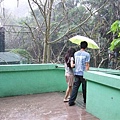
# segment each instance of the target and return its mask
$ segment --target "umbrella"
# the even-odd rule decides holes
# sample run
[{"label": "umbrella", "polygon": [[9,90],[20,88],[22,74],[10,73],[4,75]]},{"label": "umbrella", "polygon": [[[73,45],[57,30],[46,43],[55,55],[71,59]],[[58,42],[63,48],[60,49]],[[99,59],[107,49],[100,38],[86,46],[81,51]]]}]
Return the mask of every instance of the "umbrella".
[{"label": "umbrella", "polygon": [[75,36],[69,39],[71,42],[76,44],[81,45],[79,44],[83,41],[86,41],[88,44],[88,48],[95,49],[99,49],[98,45],[91,39],[87,37],[78,35]]}]

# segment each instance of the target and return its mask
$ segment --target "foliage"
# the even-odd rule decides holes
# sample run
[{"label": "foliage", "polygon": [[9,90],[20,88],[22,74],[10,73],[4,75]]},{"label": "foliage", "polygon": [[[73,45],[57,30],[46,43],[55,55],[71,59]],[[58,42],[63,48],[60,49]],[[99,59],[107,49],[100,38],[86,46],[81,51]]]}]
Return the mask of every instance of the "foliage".
[{"label": "foliage", "polygon": [[[62,60],[57,58],[60,56],[59,58],[63,58],[65,53],[69,47],[77,47],[69,42],[68,39],[73,36],[77,34],[78,34],[89,37],[95,40],[95,42],[99,44],[100,50],[98,51],[94,51],[90,50],[92,59],[93,59],[93,66],[97,67],[102,59],[103,58],[104,59],[108,57],[108,49],[113,39],[114,35],[118,35],[117,34],[117,33],[112,34],[112,30],[109,34],[106,33],[110,30],[110,26],[115,20],[120,19],[119,17],[120,13],[120,8],[119,6],[120,2],[117,0],[108,0],[107,4],[94,14],[91,12],[95,11],[103,5],[107,0],[82,0],[84,1],[78,0],[56,0],[53,5],[51,11],[47,5],[51,5],[49,4],[40,4],[40,2],[38,2],[39,4],[37,8],[37,4],[35,8],[35,10],[33,6],[34,16],[35,14],[36,18],[35,20],[31,11],[31,15],[24,18],[20,20],[16,21],[16,23],[19,22],[21,26],[26,25],[25,22],[31,29],[31,31],[27,30],[23,33],[17,33],[16,37],[8,36],[8,39],[7,44],[9,41],[10,47],[11,48],[22,48],[28,50],[36,61],[40,58],[40,62],[43,62],[43,53],[44,45],[46,42],[48,48],[49,45],[51,50],[47,50],[47,52],[52,51],[51,56],[50,61],[58,62],[58,61],[62,62]],[[77,26],[85,21],[87,17],[91,15],[92,13],[92,17],[87,21],[83,24],[78,27]],[[32,4],[31,5],[38,1],[32,0],[27,0],[30,1],[34,1],[30,3]],[[52,42],[58,39],[60,40],[55,43]],[[52,1],[48,0],[44,0],[49,3]],[[48,16],[50,12],[51,12],[51,16]],[[120,35],[120,32],[117,37],[117,39]],[[34,36],[33,38],[31,34],[31,32]],[[42,11],[44,14],[40,13]],[[73,30],[72,30],[73,28],[77,28]],[[10,43],[11,39],[13,39],[12,42],[11,41]],[[41,9],[39,9],[40,6]],[[21,30],[24,31],[24,29]],[[50,17],[50,22],[49,20]],[[12,31],[15,32],[17,31]],[[116,40],[116,36],[115,37]]]},{"label": "foliage", "polygon": [[32,57],[29,52],[24,49],[14,49],[10,51],[17,54],[18,54],[25,58],[27,58],[27,59],[29,63]]},{"label": "foliage", "polygon": [[[111,27],[110,31],[114,33],[115,35],[115,33],[120,34],[120,21],[118,20],[116,20],[111,26]],[[118,37],[119,37],[119,36],[118,35]]]},{"label": "foliage", "polygon": [[120,21],[118,20],[116,20],[111,26],[110,32],[112,32],[115,36],[116,34],[116,38],[112,40],[114,41],[111,42],[110,49],[110,50],[114,50],[116,48],[120,46]]}]

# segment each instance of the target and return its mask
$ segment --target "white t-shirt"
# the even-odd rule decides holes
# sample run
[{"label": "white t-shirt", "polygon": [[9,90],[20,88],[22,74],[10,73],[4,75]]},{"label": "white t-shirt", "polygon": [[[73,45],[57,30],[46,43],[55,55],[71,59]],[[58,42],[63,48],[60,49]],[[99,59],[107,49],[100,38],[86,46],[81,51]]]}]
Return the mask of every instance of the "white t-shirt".
[{"label": "white t-shirt", "polygon": [[85,68],[87,61],[89,64],[90,60],[90,54],[88,52],[84,51],[77,51],[77,53],[76,51],[74,55],[75,59],[75,66],[74,75],[78,75],[83,76],[83,72],[85,71]]},{"label": "white t-shirt", "polygon": [[[73,68],[71,68],[67,67],[67,64],[65,62],[65,75],[68,74],[74,75],[73,70]],[[69,59],[74,60],[74,58],[72,57]]]}]

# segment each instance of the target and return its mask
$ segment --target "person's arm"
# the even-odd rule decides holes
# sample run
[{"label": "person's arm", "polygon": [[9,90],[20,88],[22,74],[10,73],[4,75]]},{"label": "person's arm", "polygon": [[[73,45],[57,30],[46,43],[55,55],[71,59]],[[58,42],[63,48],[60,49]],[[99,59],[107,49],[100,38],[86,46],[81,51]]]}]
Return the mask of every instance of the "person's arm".
[{"label": "person's arm", "polygon": [[90,59],[90,54],[88,53],[86,61],[85,68],[86,71],[89,70],[90,64],[89,65]]},{"label": "person's arm", "polygon": [[89,70],[89,64],[90,63],[86,62],[86,71]]},{"label": "person's arm", "polygon": [[71,61],[71,67],[74,68],[75,66],[74,61]]},{"label": "person's arm", "polygon": [[73,56],[71,59],[71,63],[70,64],[73,69],[75,66],[74,60]]}]

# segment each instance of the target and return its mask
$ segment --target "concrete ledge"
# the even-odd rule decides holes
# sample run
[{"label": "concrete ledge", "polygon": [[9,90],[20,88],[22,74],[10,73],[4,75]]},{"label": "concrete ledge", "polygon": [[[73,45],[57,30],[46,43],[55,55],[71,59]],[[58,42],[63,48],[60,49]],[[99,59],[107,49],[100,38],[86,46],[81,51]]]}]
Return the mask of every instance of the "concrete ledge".
[{"label": "concrete ledge", "polygon": [[5,70],[5,72],[10,71],[10,72],[15,71],[30,71],[33,70],[31,71],[36,70],[47,70],[51,69],[60,68],[55,66],[62,66],[64,65],[53,64],[47,63],[49,64],[23,64],[9,65],[0,65],[0,72],[4,72]]},{"label": "concrete ledge", "polygon": [[33,94],[37,93],[52,92],[61,91],[65,91],[67,86],[66,83],[64,73],[64,67],[63,65],[53,64],[27,64],[22,64],[20,65],[0,65],[0,97],[10,96],[19,95]]},{"label": "concrete ledge", "polygon": [[108,69],[100,68],[96,68],[90,67],[90,71],[96,71],[109,74],[116,75],[120,76],[120,70]]},{"label": "concrete ledge", "polygon": [[84,77],[86,80],[87,78],[87,97],[86,110],[90,113],[94,115],[100,119],[101,120],[120,120],[120,101],[120,77],[118,72],[116,71],[113,72],[118,74],[116,75],[110,74],[110,72],[108,69],[107,73],[102,70],[95,70],[93,71],[89,71],[85,72]]},{"label": "concrete ledge", "polygon": [[84,73],[84,77],[89,81],[98,83],[99,84],[103,84],[103,85],[115,88],[120,89],[120,76],[108,74],[102,72],[96,71],[89,71]]}]

